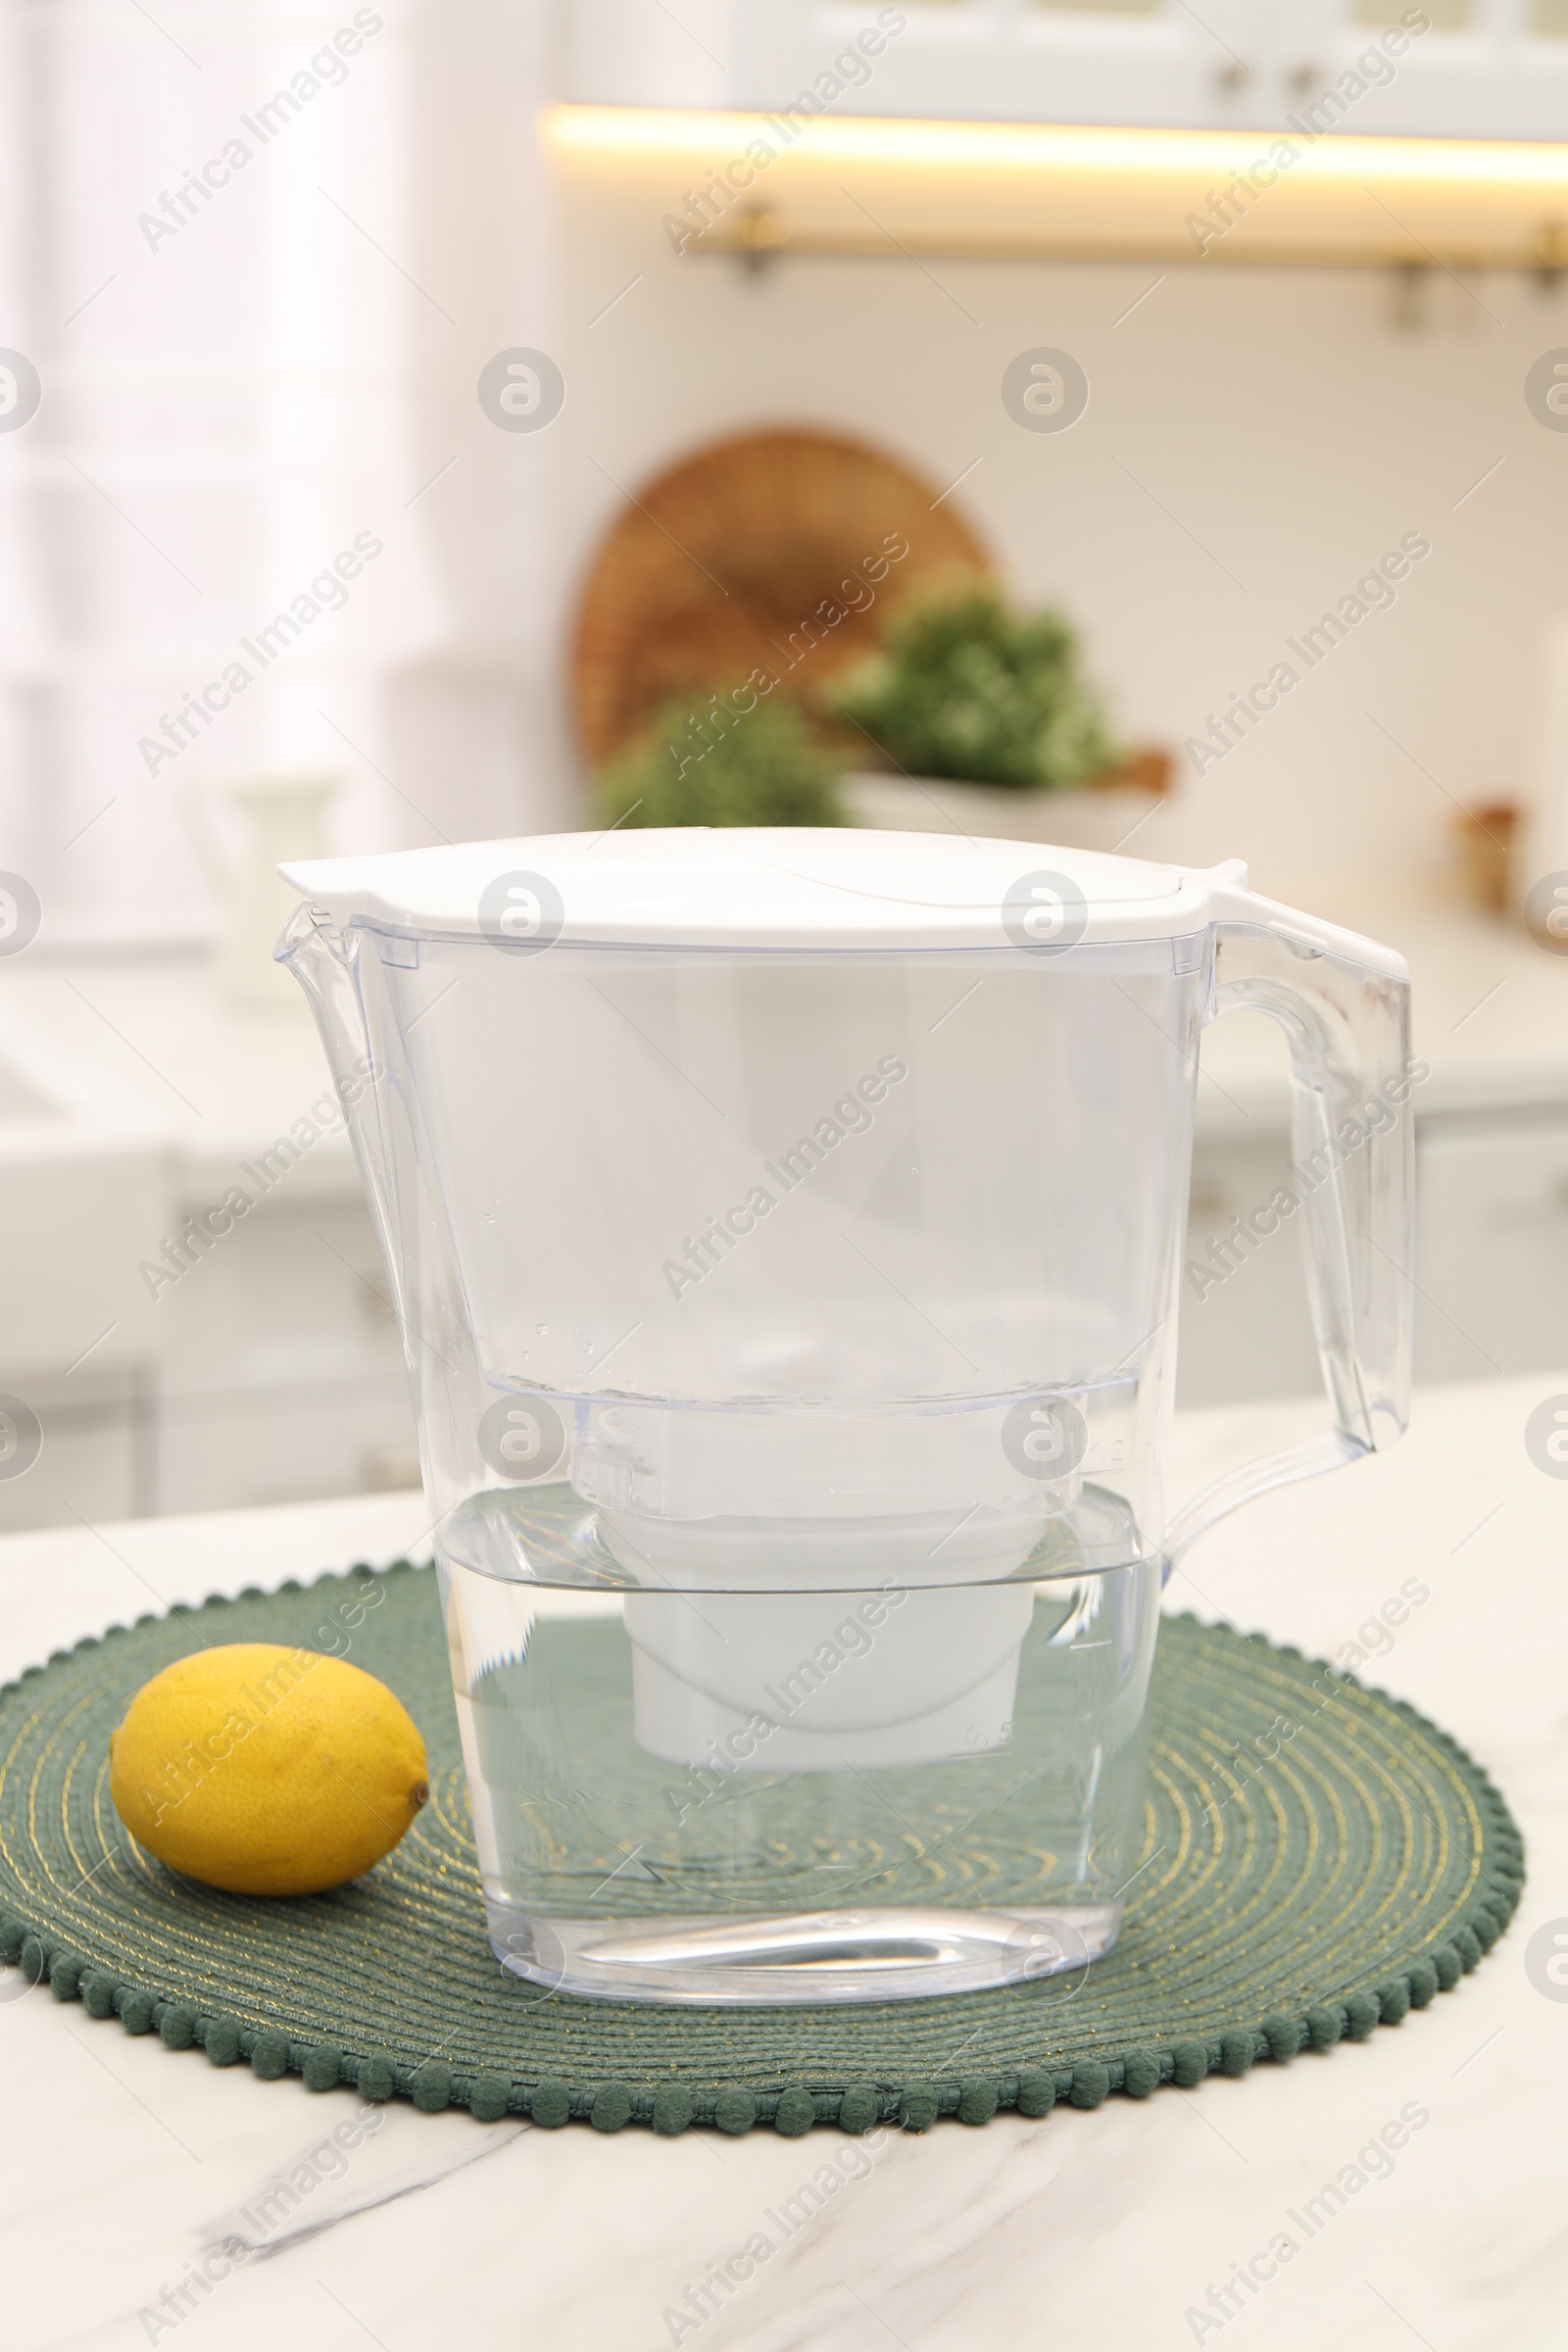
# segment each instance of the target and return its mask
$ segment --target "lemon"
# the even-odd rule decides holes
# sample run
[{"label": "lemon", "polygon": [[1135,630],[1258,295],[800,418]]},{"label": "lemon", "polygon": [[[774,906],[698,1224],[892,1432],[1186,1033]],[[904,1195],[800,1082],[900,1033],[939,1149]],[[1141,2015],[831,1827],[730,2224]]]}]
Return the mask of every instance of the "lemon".
[{"label": "lemon", "polygon": [[266,1642],[210,1647],[170,1665],[141,1688],[110,1740],[112,1800],[123,1826],[151,1853],[175,1872],[236,1893],[281,1895],[320,1891],[360,1877],[396,1845],[428,1796],[427,1760],[419,1733],[397,1697],[378,1680],[343,1659]]}]

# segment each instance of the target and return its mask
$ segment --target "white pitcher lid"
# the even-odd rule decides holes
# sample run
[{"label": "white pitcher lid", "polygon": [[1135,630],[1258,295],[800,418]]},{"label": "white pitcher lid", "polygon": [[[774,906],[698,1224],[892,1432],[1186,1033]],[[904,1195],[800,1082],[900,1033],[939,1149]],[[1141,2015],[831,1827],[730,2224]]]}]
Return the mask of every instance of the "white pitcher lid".
[{"label": "white pitcher lid", "polygon": [[1209,872],[1048,845],[844,828],[684,828],[551,834],[365,857],[287,863],[279,871],[324,918],[417,937],[518,937],[508,921],[509,903],[532,904],[552,939],[592,944],[830,949],[1076,944],[1077,940],[1154,940],[1200,931],[1210,919],[1211,891],[1246,889],[1246,870],[1236,861]]}]

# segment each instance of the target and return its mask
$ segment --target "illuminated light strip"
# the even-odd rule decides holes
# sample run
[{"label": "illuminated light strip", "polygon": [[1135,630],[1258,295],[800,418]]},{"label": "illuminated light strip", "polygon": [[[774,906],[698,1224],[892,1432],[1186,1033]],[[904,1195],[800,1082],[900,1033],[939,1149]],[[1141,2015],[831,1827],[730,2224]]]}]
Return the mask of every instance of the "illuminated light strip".
[{"label": "illuminated light strip", "polygon": [[[1402,137],[1330,132],[1313,136],[1285,127],[1248,132],[917,121],[823,115],[810,117],[805,153],[828,162],[956,167],[996,172],[1033,172],[1077,176],[1231,177],[1286,138],[1298,150],[1289,174],[1295,186],[1307,181],[1541,189],[1568,195],[1568,144]],[[767,135],[764,114],[560,104],[544,109],[545,135],[558,149],[604,153],[709,156],[722,150],[739,155],[749,140]]]}]

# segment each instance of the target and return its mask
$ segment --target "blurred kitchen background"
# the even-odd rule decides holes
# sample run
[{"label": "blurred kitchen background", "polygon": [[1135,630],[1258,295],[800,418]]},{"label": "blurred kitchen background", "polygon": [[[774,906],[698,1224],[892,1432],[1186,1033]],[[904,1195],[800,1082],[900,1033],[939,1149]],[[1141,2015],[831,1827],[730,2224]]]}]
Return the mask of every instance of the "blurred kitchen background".
[{"label": "blurred kitchen background", "polygon": [[[1256,887],[1393,942],[1411,957],[1419,1054],[1419,1379],[1465,1379],[1568,1361],[1568,969],[1549,920],[1568,839],[1568,156],[1566,0],[552,0],[447,8],[11,1],[0,13],[0,1393],[24,1407],[0,1490],[0,1527],[283,1500],[416,1480],[398,1334],[314,1029],[266,951],[287,907],[275,858],[627,821],[808,816],[1068,842],[1193,863],[1245,858]],[[1225,1261],[1233,1220],[1267,1201],[1288,1152],[1283,1047],[1242,1015],[1204,1041],[1189,1260],[1225,1276],[1184,1288],[1180,1397],[1198,1404],[1309,1392],[1318,1381],[1293,1231]]]}]

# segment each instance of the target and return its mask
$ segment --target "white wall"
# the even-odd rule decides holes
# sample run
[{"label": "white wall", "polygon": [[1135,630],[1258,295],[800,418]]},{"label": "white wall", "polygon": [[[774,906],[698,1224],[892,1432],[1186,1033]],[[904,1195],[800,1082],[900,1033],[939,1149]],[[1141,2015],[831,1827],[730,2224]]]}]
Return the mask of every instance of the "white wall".
[{"label": "white wall", "polygon": [[[1120,318],[1157,274],[1153,267],[802,260],[751,278],[729,261],[673,253],[659,224],[685,186],[675,165],[654,160],[605,171],[577,161],[559,167],[561,354],[569,399],[553,434],[561,542],[561,645],[594,543],[628,491],[709,436],[784,420],[837,427],[883,442],[943,487],[980,459],[956,498],[993,546],[1020,597],[1058,600],[1081,621],[1091,660],[1131,736],[1180,745],[1234,692],[1265,676],[1286,647],[1409,531],[1431,540],[1391,609],[1371,613],[1245,743],[1199,778],[1183,760],[1177,799],[1138,836],[1145,854],[1250,857],[1263,883],[1335,894],[1339,877],[1375,871],[1418,890],[1447,869],[1456,802],[1504,796],[1518,784],[1528,740],[1533,649],[1542,621],[1568,605],[1568,436],[1544,430],[1525,409],[1522,378],[1538,354],[1568,339],[1568,288],[1488,276],[1471,290],[1434,270],[1419,328],[1395,322],[1396,281],[1380,273],[1184,268]],[[998,381],[1015,353],[1046,344],[1076,354],[1093,383],[1088,414],[1066,434],[1026,433],[1003,411]],[[634,277],[639,281],[596,326],[592,318]]]},{"label": "white wall", "polygon": [[[366,849],[572,823],[582,808],[566,706],[564,654],[584,567],[622,498],[678,455],[749,423],[813,421],[884,442],[943,486],[980,460],[956,495],[1023,597],[1059,599],[1075,616],[1129,735],[1178,744],[1409,530],[1433,541],[1392,612],[1372,615],[1240,750],[1183,787],[1137,846],[1196,859],[1242,853],[1281,888],[1370,866],[1419,882],[1445,865],[1454,801],[1515,787],[1526,752],[1533,650],[1544,618],[1568,607],[1561,513],[1568,439],[1536,423],[1521,394],[1530,362],[1568,339],[1568,289],[1490,277],[1471,295],[1436,272],[1425,331],[1396,327],[1387,278],[1194,266],[1173,271],[1126,317],[1153,268],[788,260],[762,278],[670,246],[660,225],[686,186],[675,160],[539,162],[533,123],[560,68],[538,0],[451,20],[429,0],[377,0],[385,27],[211,208],[151,249],[139,218],[353,12],[314,0],[286,28],[197,13],[186,59],[133,10],[111,40],[81,10],[54,12],[24,54],[9,236],[0,236],[1,339],[32,354],[45,403],[27,430],[0,436],[0,864],[33,878],[52,935],[199,924],[208,906],[176,805],[189,781],[303,762],[344,774],[336,846]],[[172,764],[150,773],[137,742],[361,527],[386,543],[372,573]],[[1005,364],[1042,343],[1074,351],[1093,380],[1088,415],[1061,436],[1018,429],[998,396]],[[475,398],[485,361],[513,345],[553,351],[568,383],[564,412],[542,433],[498,432]]]}]

